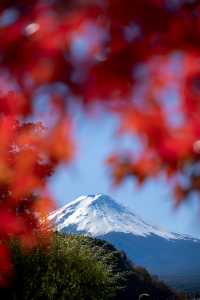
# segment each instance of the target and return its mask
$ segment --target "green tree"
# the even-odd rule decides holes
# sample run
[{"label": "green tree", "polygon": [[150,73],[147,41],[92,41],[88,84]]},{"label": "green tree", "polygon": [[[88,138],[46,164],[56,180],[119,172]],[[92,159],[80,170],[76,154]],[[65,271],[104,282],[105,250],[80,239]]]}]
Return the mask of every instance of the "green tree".
[{"label": "green tree", "polygon": [[79,240],[71,237],[66,237],[56,234],[52,243],[47,250],[39,246],[27,254],[23,250],[16,242],[12,247],[12,251],[15,274],[10,287],[5,289],[1,289],[0,296],[1,299],[18,300],[52,300],[56,299],[63,300],[95,300],[110,299],[113,291],[113,286],[111,271],[101,262],[96,259],[87,245],[81,245]]}]

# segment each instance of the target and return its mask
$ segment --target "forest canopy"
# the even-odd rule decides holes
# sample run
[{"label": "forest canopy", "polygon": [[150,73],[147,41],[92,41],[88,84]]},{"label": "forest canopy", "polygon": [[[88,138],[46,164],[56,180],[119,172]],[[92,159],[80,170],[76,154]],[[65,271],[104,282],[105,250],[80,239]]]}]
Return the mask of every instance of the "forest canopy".
[{"label": "forest canopy", "polygon": [[47,250],[41,245],[37,245],[35,248],[28,252],[19,246],[19,243],[12,242],[12,257],[14,268],[16,274],[10,281],[9,287],[0,289],[0,298],[10,300],[47,300],[56,299],[63,300],[67,299],[72,300],[127,300],[138,299],[139,295],[143,293],[147,293],[151,296],[149,300],[157,298],[165,300],[178,300],[179,296],[172,290],[159,280],[153,279],[145,269],[134,266],[130,263],[125,254],[119,251],[110,244],[106,242],[87,237],[68,235],[66,236],[55,233],[51,244]]}]

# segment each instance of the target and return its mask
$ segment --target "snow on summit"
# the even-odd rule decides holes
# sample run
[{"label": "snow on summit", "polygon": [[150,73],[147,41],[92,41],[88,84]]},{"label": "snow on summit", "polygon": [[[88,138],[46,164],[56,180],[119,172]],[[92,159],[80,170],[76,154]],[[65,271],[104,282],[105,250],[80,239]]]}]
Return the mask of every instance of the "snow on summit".
[{"label": "snow on summit", "polygon": [[138,236],[148,236],[152,234],[167,239],[187,239],[187,237],[185,236],[165,231],[157,228],[146,223],[140,218],[126,208],[119,204],[110,197],[102,194],[97,194],[95,195],[81,196],[59,209],[53,212],[49,216],[49,220],[52,221],[58,231],[67,232],[73,232],[71,231],[81,232],[95,237],[104,235],[111,232],[116,232],[131,233]]}]

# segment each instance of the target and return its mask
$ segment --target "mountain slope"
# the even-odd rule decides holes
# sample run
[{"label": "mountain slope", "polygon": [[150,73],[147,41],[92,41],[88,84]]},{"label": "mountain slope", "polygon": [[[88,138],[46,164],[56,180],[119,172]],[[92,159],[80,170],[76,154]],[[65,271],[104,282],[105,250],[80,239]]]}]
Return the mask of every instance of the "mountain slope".
[{"label": "mountain slope", "polygon": [[107,195],[97,194],[96,195],[82,196],[61,208],[51,213],[49,217],[58,231],[65,233],[81,233],[103,239],[113,243],[117,248],[126,252],[130,259],[132,259],[135,263],[145,267],[152,273],[157,275],[172,285],[184,289],[189,290],[191,286],[194,291],[200,289],[200,240],[184,235],[169,232],[150,225],[146,223],[140,218],[126,208],[117,203]]},{"label": "mountain slope", "polygon": [[131,233],[138,236],[148,236],[153,234],[168,239],[185,239],[189,238],[186,236],[168,232],[152,226],[146,223],[132,212],[116,202],[107,195],[97,194],[96,195],[82,196],[61,208],[50,214],[49,220],[53,220],[58,230],[64,231],[69,229],[70,226],[76,227],[76,231],[85,232],[93,236],[98,236],[106,234],[110,232],[118,232]]}]

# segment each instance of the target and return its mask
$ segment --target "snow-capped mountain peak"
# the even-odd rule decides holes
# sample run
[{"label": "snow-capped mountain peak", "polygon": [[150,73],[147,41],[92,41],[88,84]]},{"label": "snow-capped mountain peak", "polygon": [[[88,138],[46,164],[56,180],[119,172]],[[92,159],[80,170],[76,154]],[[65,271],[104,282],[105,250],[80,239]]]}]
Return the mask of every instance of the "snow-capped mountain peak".
[{"label": "snow-capped mountain peak", "polygon": [[49,219],[56,230],[60,231],[64,233],[81,234],[92,236],[110,242],[120,251],[124,251],[129,258],[135,264],[140,265],[148,269],[151,273],[156,275],[167,282],[174,287],[183,288],[183,282],[187,283],[184,287],[190,289],[192,285],[199,292],[200,264],[200,240],[184,235],[169,232],[150,225],[145,222],[138,216],[106,195],[96,194],[95,195],[81,196],[70,203],[53,212],[49,215]]},{"label": "snow-capped mountain peak", "polygon": [[94,194],[96,195],[81,196],[59,209],[53,212],[49,216],[49,220],[52,221],[58,231],[69,232],[72,227],[76,232],[80,232],[94,236],[101,236],[111,232],[116,232],[131,233],[138,236],[148,236],[153,234],[166,239],[184,239],[188,237],[184,236],[159,229],[146,223],[139,217],[120,204],[119,204],[110,197],[102,194]]}]

